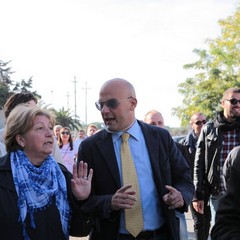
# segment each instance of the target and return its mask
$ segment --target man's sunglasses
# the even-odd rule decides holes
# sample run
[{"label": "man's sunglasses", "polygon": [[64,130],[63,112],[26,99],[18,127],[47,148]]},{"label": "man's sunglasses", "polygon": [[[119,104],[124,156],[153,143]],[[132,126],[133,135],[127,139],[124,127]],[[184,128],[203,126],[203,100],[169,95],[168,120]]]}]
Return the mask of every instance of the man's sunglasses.
[{"label": "man's sunglasses", "polygon": [[240,100],[238,100],[234,98],[230,99],[226,99],[224,100],[228,101],[233,105],[237,105],[237,103],[240,103]]},{"label": "man's sunglasses", "polygon": [[110,99],[106,101],[99,101],[95,102],[96,109],[97,108],[100,112],[103,108],[105,104],[108,108],[112,109],[116,109],[121,102],[128,99],[133,98],[131,95],[130,97],[120,100],[119,100],[115,98]]},{"label": "man's sunglasses", "polygon": [[208,121],[204,120],[200,121],[201,120],[195,122],[196,125],[198,125],[204,124]]},{"label": "man's sunglasses", "polygon": [[60,133],[63,135],[69,135],[69,132],[65,131],[67,132],[64,131]]}]

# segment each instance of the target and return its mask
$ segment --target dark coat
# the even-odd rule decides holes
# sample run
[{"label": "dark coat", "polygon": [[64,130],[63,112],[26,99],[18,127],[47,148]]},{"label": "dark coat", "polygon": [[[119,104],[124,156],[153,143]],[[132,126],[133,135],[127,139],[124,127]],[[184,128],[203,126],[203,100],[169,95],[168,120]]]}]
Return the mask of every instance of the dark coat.
[{"label": "dark coat", "polygon": [[[92,185],[92,194],[88,200],[83,206],[84,211],[88,213],[95,213],[96,217],[95,225],[91,237],[92,240],[117,240],[119,232],[120,211],[111,211],[111,199],[113,195],[121,187],[120,176],[111,135],[105,129],[99,132],[83,141],[80,146],[78,156],[78,160],[86,161],[94,171]],[[146,143],[151,163],[153,175],[161,205],[163,209],[166,219],[166,223],[170,233],[172,240],[179,240],[179,233],[178,224],[176,219],[174,210],[169,210],[167,204],[166,206],[162,199],[166,193],[165,185],[171,185],[182,193],[185,203],[184,207],[178,210],[182,212],[187,211],[187,208],[193,197],[194,187],[190,174],[190,170],[186,161],[176,146],[172,138],[167,130],[138,121],[143,133]]]},{"label": "dark coat", "polygon": [[240,146],[236,146],[238,147],[234,147],[229,153],[224,163],[223,170],[224,179],[225,187],[226,189],[226,182],[228,182],[230,178],[231,174],[232,167],[233,163],[236,159],[240,158]]},{"label": "dark coat", "polygon": [[215,224],[213,227],[211,234],[211,240],[239,240],[240,238],[240,180],[240,147],[237,147],[232,150],[231,155],[232,153],[232,159],[230,168],[228,173],[229,173],[226,185],[227,189],[226,193],[220,200],[218,208],[216,214]]},{"label": "dark coat", "polygon": [[196,147],[198,138],[194,132],[193,128],[187,135],[185,139],[181,140],[181,142],[180,143],[184,145],[187,149],[188,157],[189,161],[189,165],[191,169],[192,176],[193,178],[194,167],[195,155],[196,151]]},{"label": "dark coat", "polygon": [[[0,240],[22,240],[23,231],[22,223],[18,221],[19,217],[19,210],[17,204],[18,197],[15,188],[12,175],[10,162],[9,155],[0,158]],[[31,240],[66,240],[64,235],[62,229],[59,212],[54,203],[46,209],[35,213],[34,212],[34,217],[37,228],[33,230],[30,226],[29,216],[27,214],[26,223],[26,227],[28,235]],[[72,218],[70,226],[70,234],[74,236],[84,236],[88,235],[91,228],[90,222],[87,223],[88,219],[83,214],[80,210],[80,203],[75,200],[71,191],[71,180],[72,176],[63,165],[59,164],[64,175],[66,179],[68,192],[68,198],[70,202],[70,205],[73,211]]]},{"label": "dark coat", "polygon": [[214,122],[207,122],[202,128],[197,144],[194,166],[194,181],[196,192],[194,200],[202,200],[206,197],[206,193],[210,194],[213,193],[217,194],[219,190],[220,182],[220,170],[219,166],[220,156],[222,145],[222,134],[220,130],[214,126]]},{"label": "dark coat", "polygon": [[[220,159],[222,147],[223,136],[223,132],[230,131],[236,129],[240,130],[240,118],[236,118],[234,122],[228,122],[224,116],[222,111],[217,113],[216,118],[212,121],[207,123],[202,127],[200,135],[197,144],[195,159],[194,168],[194,181],[196,192],[195,200],[203,200],[206,194],[218,195],[221,190],[221,186],[220,175],[221,174],[220,167]],[[240,133],[238,136],[240,142]]]}]

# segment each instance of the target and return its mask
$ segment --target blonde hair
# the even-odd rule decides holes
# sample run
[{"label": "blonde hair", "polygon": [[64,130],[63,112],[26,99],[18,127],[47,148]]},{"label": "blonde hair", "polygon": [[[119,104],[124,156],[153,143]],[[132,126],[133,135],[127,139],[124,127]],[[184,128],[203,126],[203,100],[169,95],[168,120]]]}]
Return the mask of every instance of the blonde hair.
[{"label": "blonde hair", "polygon": [[4,134],[5,143],[7,152],[8,151],[14,151],[22,148],[17,142],[15,137],[19,134],[23,134],[30,130],[32,128],[33,124],[33,120],[34,120],[36,116],[45,116],[49,119],[53,126],[55,122],[55,120],[53,116],[48,110],[35,107],[33,108],[22,105],[14,108],[11,112],[7,119]]}]

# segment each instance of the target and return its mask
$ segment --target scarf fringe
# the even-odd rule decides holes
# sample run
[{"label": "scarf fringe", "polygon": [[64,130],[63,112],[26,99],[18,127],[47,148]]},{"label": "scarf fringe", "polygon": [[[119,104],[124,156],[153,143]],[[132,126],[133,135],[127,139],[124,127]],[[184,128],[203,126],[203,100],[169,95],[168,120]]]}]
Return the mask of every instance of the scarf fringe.
[{"label": "scarf fringe", "polygon": [[31,209],[29,212],[30,220],[30,226],[34,229],[36,229],[36,226],[34,218],[34,212],[41,211],[45,210],[46,209],[50,206],[52,205],[53,201],[54,200],[50,199],[49,203],[46,205],[40,208],[35,209]]}]

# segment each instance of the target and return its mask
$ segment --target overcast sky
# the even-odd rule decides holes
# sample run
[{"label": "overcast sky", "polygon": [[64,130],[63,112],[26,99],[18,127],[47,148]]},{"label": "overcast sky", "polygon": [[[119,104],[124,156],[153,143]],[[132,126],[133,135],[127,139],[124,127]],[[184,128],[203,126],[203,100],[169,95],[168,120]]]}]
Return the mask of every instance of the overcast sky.
[{"label": "overcast sky", "polygon": [[[83,122],[102,121],[100,114],[93,103],[98,99],[99,89],[104,82],[112,78],[119,77],[127,79],[135,86],[138,102],[136,113],[138,119],[143,119],[144,114],[151,109],[156,109],[162,112],[165,119],[165,124],[172,127],[180,127],[180,120],[171,115],[172,108],[180,105],[182,97],[178,94],[177,85],[193,74],[183,69],[183,64],[195,62],[196,56],[191,52],[195,48],[207,48],[205,41],[209,38],[215,38],[220,35],[219,19],[223,19],[233,14],[239,1],[233,0],[96,0],[0,0],[1,11],[0,16],[1,29],[0,48],[0,60],[7,61],[13,60],[10,65],[15,72],[13,78],[17,80],[26,79],[33,76],[33,89],[41,95],[44,102],[50,104],[57,109],[70,107],[73,115],[75,114],[75,86],[76,88],[76,104],[77,114]],[[76,82],[74,85],[74,77],[76,77]]]}]

